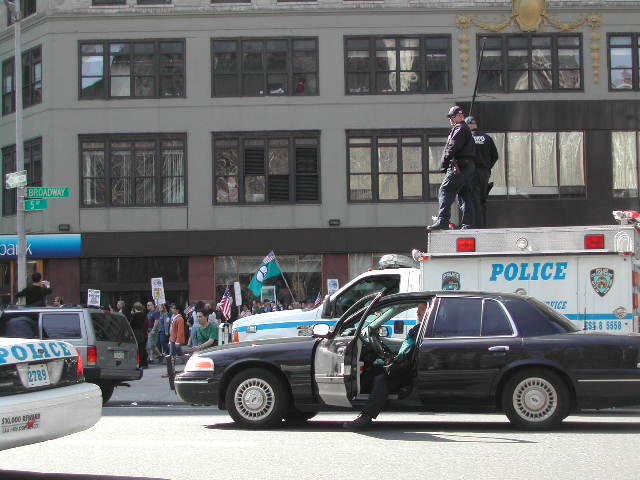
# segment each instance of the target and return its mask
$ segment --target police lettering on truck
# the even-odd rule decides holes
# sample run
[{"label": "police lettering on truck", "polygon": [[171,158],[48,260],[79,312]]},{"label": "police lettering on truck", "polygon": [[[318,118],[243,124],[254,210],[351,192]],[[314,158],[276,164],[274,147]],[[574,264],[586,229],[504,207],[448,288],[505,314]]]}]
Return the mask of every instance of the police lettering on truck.
[{"label": "police lettering on truck", "polygon": [[579,328],[588,331],[603,331],[613,333],[638,332],[638,295],[640,291],[638,270],[640,266],[637,249],[640,237],[635,225],[607,225],[583,227],[554,227],[474,230],[465,232],[447,231],[429,234],[429,252],[415,252],[413,256],[421,261],[422,290],[456,290],[519,293],[537,298],[567,317]]}]

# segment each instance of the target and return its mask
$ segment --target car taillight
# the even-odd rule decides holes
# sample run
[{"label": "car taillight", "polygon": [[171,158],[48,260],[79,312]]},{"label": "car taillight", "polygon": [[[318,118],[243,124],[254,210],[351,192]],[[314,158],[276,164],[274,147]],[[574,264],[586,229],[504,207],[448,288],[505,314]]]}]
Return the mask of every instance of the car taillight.
[{"label": "car taillight", "polygon": [[82,357],[81,355],[78,355],[77,360],[77,377],[79,378],[83,376],[84,368]]},{"label": "car taillight", "polygon": [[591,234],[584,236],[584,249],[604,249],[604,234]]},{"label": "car taillight", "polygon": [[139,351],[138,350],[137,357],[137,366],[139,367],[141,363],[141,356]]},{"label": "car taillight", "polygon": [[185,372],[204,371],[214,371],[214,363],[212,359],[198,356],[199,355],[193,355],[187,362],[184,369]]},{"label": "car taillight", "polygon": [[87,364],[89,365],[93,364],[94,366],[97,362],[97,350],[96,346],[88,346],[87,349]]},{"label": "car taillight", "polygon": [[474,237],[461,237],[457,239],[457,252],[476,252],[476,241]]}]

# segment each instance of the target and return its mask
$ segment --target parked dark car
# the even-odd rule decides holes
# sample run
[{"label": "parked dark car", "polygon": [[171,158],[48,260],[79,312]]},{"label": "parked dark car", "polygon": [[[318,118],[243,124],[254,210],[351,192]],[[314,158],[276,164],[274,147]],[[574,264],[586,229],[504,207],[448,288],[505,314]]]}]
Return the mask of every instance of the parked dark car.
[{"label": "parked dark car", "polygon": [[376,358],[389,358],[399,350],[402,339],[390,338],[385,322],[422,303],[428,304],[411,358],[412,383],[390,394],[388,408],[401,410],[502,411],[516,427],[540,430],[554,428],[571,413],[583,409],[640,404],[640,336],[589,333],[578,330],[568,319],[541,302],[526,296],[477,292],[421,292],[362,299],[338,321],[333,331],[320,333],[322,325],[314,327],[315,336],[246,342],[218,347],[193,356],[175,382],[178,395],[191,404],[214,405],[227,410],[236,423],[245,427],[262,428],[309,419],[319,411],[339,408],[358,409],[366,403],[373,379],[383,369],[373,364]]}]

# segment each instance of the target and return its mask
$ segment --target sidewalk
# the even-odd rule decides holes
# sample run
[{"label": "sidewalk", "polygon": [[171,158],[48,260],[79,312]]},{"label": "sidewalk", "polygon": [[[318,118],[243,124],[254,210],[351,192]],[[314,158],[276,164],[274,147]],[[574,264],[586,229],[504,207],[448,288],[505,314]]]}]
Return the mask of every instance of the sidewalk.
[{"label": "sidewalk", "polygon": [[[112,397],[104,406],[125,406],[148,405],[186,405],[169,386],[169,382],[168,378],[162,378],[161,375],[166,374],[167,369],[165,364],[156,364],[154,363],[144,370],[143,376],[140,380],[127,382],[131,387],[120,386],[115,389]],[[185,365],[179,365],[178,368],[182,369]]]}]

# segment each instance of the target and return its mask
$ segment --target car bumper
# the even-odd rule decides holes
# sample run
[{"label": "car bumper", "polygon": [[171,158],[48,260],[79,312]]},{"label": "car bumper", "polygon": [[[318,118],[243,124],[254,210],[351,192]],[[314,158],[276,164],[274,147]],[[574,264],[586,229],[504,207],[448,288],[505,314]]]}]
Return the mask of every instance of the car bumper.
[{"label": "car bumper", "polygon": [[100,419],[102,410],[102,399],[100,389],[95,385],[88,382],[74,385],[35,392],[18,394],[4,397],[0,400],[0,450],[11,448],[23,445],[45,441],[74,433],[90,428]]},{"label": "car bumper", "polygon": [[197,405],[219,405],[219,399],[222,376],[213,374],[213,376],[209,373],[205,375],[196,373],[179,374],[174,381],[176,392],[181,399],[190,404]]},{"label": "car bumper", "polygon": [[112,381],[116,382],[141,379],[143,375],[143,368],[127,369],[126,370],[120,369],[112,369],[96,367],[84,367],[84,375],[86,380],[91,382],[98,383],[101,381]]}]

